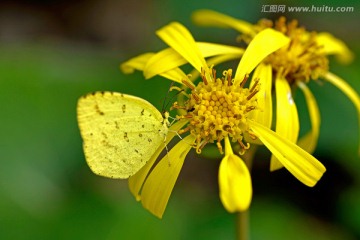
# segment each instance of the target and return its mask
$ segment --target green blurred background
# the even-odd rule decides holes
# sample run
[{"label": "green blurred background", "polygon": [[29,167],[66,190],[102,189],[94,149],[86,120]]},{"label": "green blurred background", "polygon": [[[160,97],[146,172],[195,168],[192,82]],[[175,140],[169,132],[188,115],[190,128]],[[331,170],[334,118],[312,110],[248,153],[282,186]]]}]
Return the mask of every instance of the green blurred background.
[{"label": "green blurred background", "polygon": [[[280,13],[261,13],[262,5],[311,6],[354,6],[354,13],[284,13],[289,19],[296,18],[310,30],[327,31],[344,40],[358,57],[360,53],[359,11],[360,6],[358,1],[284,1],[252,1],[229,0],[219,1],[159,0],[123,1],[110,0],[100,1],[24,1],[0,1],[0,133],[0,239],[235,239],[235,215],[229,214],[224,210],[218,198],[217,177],[218,159],[208,159],[190,154],[186,160],[162,221],[151,215],[137,203],[127,188],[127,182],[102,178],[91,173],[83,156],[82,145],[76,120],[76,105],[78,97],[92,91],[103,90],[117,91],[139,96],[148,100],[160,109],[170,82],[157,77],[144,81],[142,74],[124,75],[119,70],[120,63],[140,53],[162,49],[164,45],[154,34],[155,30],[172,21],[180,21],[190,29],[197,40],[212,41],[234,44],[237,33],[231,30],[198,27],[191,23],[190,16],[193,10],[204,8],[213,9],[254,23],[261,17],[277,18]],[[269,152],[263,148],[257,156],[252,173],[254,193],[250,216],[252,239],[360,239],[360,162],[357,152],[359,133],[355,109],[352,104],[338,89],[327,83],[318,84],[314,83],[310,86],[320,106],[322,120],[320,141],[315,155],[327,168],[327,172],[315,188],[308,188],[299,182],[285,170],[269,173]],[[351,65],[343,66],[331,61],[331,71],[347,80],[360,93],[359,62],[357,57]],[[304,100],[301,95],[296,95],[300,114],[308,126]]]}]

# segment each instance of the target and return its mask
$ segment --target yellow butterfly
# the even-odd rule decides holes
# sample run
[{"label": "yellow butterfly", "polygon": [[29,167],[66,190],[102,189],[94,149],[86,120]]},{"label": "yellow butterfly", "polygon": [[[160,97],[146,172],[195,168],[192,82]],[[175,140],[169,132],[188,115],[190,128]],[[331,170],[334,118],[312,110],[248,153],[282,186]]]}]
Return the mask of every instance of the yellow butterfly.
[{"label": "yellow butterfly", "polygon": [[165,119],[155,107],[145,100],[134,96],[113,92],[96,92],[85,95],[79,99],[77,107],[77,118],[83,143],[83,147],[86,160],[90,168],[94,173],[104,177],[125,179],[133,175],[144,166],[158,148],[164,143],[168,130],[168,121],[166,116]]}]

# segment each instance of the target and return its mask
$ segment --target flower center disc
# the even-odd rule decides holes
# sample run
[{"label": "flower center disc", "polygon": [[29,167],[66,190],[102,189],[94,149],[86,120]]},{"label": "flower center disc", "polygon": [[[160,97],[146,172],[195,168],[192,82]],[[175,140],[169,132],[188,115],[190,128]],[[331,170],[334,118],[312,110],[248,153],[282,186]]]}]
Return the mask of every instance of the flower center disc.
[{"label": "flower center disc", "polygon": [[233,81],[231,77],[232,73],[231,68],[223,73],[224,77],[211,82],[200,82],[192,91],[189,99],[186,103],[187,114],[186,118],[190,119],[187,129],[196,136],[196,146],[197,152],[201,152],[201,150],[207,143],[217,141],[218,148],[222,153],[222,148],[220,142],[227,136],[231,137],[233,142],[237,141],[241,146],[245,146],[242,142],[243,138],[243,133],[248,130],[247,117],[250,111],[254,110],[257,105],[255,95],[258,91],[257,81],[251,89],[242,87],[246,79],[239,85],[233,85]]},{"label": "flower center disc", "polygon": [[274,28],[288,36],[291,40],[288,46],[282,48],[267,57],[265,61],[273,66],[274,71],[276,75],[286,78],[291,85],[296,80],[308,82],[311,79],[317,80],[322,74],[328,71],[328,60],[321,47],[316,41],[316,32],[307,32],[304,28],[298,27],[298,23],[295,19],[287,24],[285,17],[280,17],[278,21],[275,24]]}]

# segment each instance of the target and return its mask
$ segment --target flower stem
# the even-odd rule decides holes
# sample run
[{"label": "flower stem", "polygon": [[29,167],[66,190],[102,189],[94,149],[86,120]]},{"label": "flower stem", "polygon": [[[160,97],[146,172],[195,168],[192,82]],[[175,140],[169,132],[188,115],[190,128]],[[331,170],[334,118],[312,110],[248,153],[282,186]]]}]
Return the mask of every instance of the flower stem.
[{"label": "flower stem", "polygon": [[[248,210],[241,212],[238,213],[237,218],[237,239],[240,240],[248,240],[250,235],[249,228],[249,208]],[[250,149],[248,149],[244,155],[243,154],[242,158],[244,161],[250,172],[251,172],[252,165],[254,156],[257,148],[255,144],[253,144]]]},{"label": "flower stem", "polygon": [[240,240],[248,240],[249,238],[249,210],[245,210],[247,211],[240,212],[238,213],[237,218],[237,239]]}]

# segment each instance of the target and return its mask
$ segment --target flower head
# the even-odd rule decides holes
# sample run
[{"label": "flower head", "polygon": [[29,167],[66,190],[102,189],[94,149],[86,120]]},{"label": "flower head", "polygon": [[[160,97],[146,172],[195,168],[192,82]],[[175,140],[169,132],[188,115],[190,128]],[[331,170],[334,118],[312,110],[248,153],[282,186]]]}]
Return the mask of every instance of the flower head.
[{"label": "flower head", "polygon": [[[285,17],[281,17],[275,22],[264,19],[254,25],[211,10],[198,10],[193,15],[193,20],[198,24],[206,26],[213,26],[229,28],[233,28],[241,33],[240,38],[249,44],[255,36],[265,29],[273,29],[285,35],[290,39],[289,43],[266,57],[258,67],[266,66],[270,68],[271,74],[266,77],[260,79],[260,83],[271,89],[275,84],[276,108],[276,132],[293,142],[296,143],[311,154],[314,150],[318,140],[320,124],[320,116],[316,100],[307,84],[311,80],[323,79],[331,83],[345,93],[354,104],[360,121],[360,99],[357,93],[342,79],[329,71],[329,64],[328,55],[334,54],[341,63],[349,63],[353,58],[353,54],[341,40],[337,39],[328,33],[323,33],[309,32],[303,27],[299,27],[298,22],[294,20],[287,22]],[[293,89],[299,88],[304,94],[309,111],[312,130],[298,140],[299,128],[298,114],[295,103],[292,97]],[[280,163],[273,157],[271,163],[270,169],[275,170],[282,167]],[[271,102],[271,95],[266,101]],[[269,103],[266,104],[271,107]]]},{"label": "flower head", "polygon": [[[236,53],[229,53],[228,47],[206,43],[196,43],[190,32],[181,24],[174,22],[157,31],[158,36],[171,47],[155,54],[148,53],[132,59],[122,64],[121,68],[128,72],[137,69],[143,71],[146,77],[160,75],[176,82],[189,89],[190,93],[180,92],[186,96],[184,101],[174,103],[173,108],[181,110],[177,117],[178,121],[172,126],[166,139],[170,141],[175,135],[174,131],[182,135],[188,134],[150,171],[156,159],[162,148],[160,148],[149,163],[135,175],[129,179],[129,185],[132,192],[145,208],[161,218],[187,153],[194,147],[199,154],[206,144],[215,142],[221,154],[225,145],[225,155],[220,164],[219,173],[219,182],[220,198],[225,208],[230,212],[242,211],[247,209],[250,204],[252,195],[251,180],[249,170],[241,158],[233,152],[231,143],[237,143],[240,147],[240,156],[251,147],[251,142],[256,139],[264,144],[294,176],[307,186],[314,186],[321,177],[325,171],[325,167],[312,156],[290,141],[269,129],[268,123],[271,116],[263,103],[268,90],[263,90],[259,82],[261,77],[269,75],[269,68],[265,66],[260,67],[254,74],[249,87],[244,87],[249,75],[256,66],[270,54],[288,44],[289,39],[282,34],[271,29],[265,29],[255,36],[245,51],[240,50]],[[222,76],[218,77],[214,68],[208,65],[210,61],[219,62],[242,55],[241,60],[235,73],[230,69],[224,70]],[[200,82],[192,81],[194,76],[187,75],[178,67],[189,62],[200,77]],[[206,62],[204,55],[214,57]]]},{"label": "flower head", "polygon": [[220,152],[223,153],[221,143],[226,137],[230,137],[233,142],[238,142],[244,151],[250,146],[243,143],[244,138],[243,134],[250,131],[247,121],[249,113],[257,108],[257,104],[255,95],[258,91],[258,87],[256,83],[251,89],[243,87],[248,77],[244,78],[241,84],[233,84],[232,73],[232,69],[223,72],[223,79],[216,78],[215,71],[213,71],[212,81],[208,81],[203,73],[201,74],[203,81],[196,86],[188,82],[183,82],[191,88],[191,93],[184,106],[188,114],[179,117],[188,119],[189,122],[188,127],[179,131],[180,134],[188,131],[196,137],[195,146],[197,153],[201,153],[201,149],[208,143],[216,142]]}]

